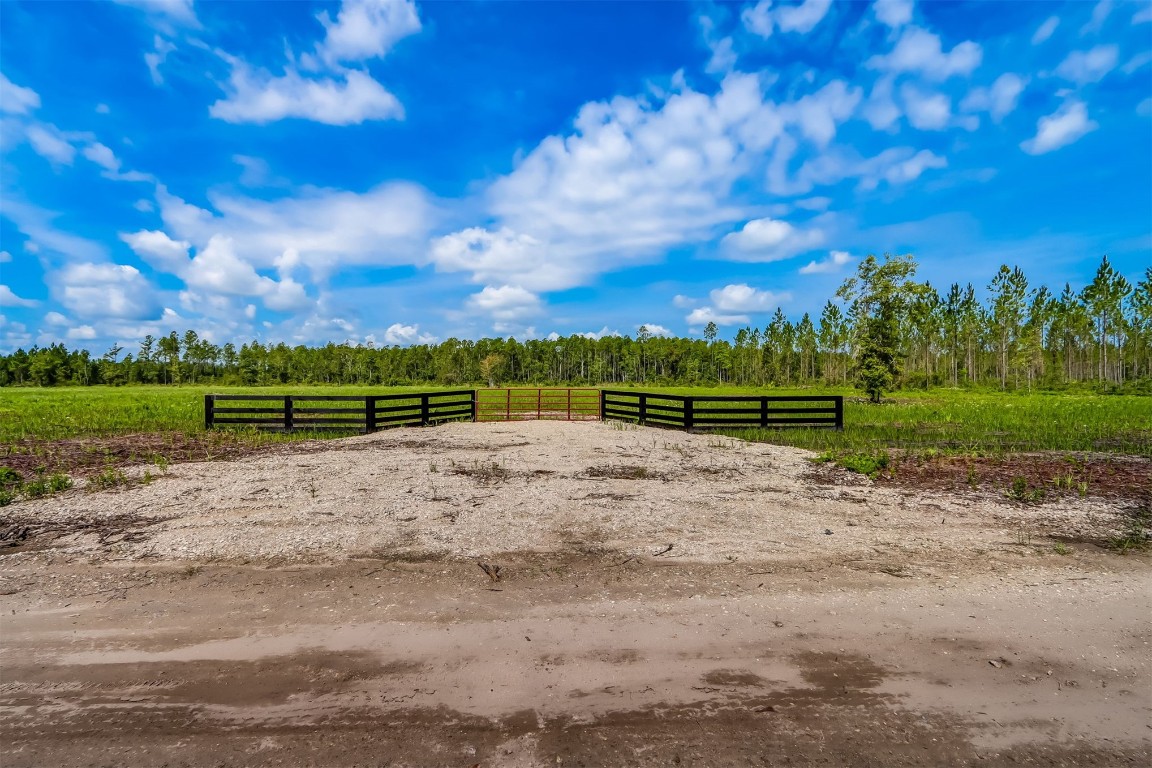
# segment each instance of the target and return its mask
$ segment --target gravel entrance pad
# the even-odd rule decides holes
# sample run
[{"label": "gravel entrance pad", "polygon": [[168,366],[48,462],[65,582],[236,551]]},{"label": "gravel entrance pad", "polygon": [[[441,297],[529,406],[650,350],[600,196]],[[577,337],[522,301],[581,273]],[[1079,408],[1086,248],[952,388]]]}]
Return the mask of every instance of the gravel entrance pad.
[{"label": "gravel entrance pad", "polygon": [[1125,501],[1091,496],[1020,505],[990,494],[884,485],[812,461],[804,451],[713,436],[595,423],[528,422],[395,430],[357,438],[297,444],[241,460],[178,464],[153,480],[98,492],[78,489],[1,509],[0,588],[0,762],[5,766],[186,766],[697,766],[1147,765],[1152,759],[1150,554],[1119,555],[1099,546],[1132,519]]},{"label": "gravel entrance pad", "polygon": [[69,520],[132,516],[151,521],[141,535],[107,541],[83,534],[51,540],[52,548],[107,558],[236,562],[298,560],[321,562],[368,556],[405,560],[477,558],[512,552],[620,553],[622,557],[651,555],[665,549],[662,558],[698,562],[826,560],[884,567],[967,561],[977,554],[1014,555],[1054,535],[1061,541],[1104,541],[1124,525],[1124,505],[1104,499],[1071,497],[1038,506],[1015,505],[996,495],[878,486],[855,474],[813,466],[809,451],[714,436],[605,423],[521,422],[498,424],[453,423],[426,429],[398,429],[361,437],[287,445],[273,453],[238,460],[177,464],[151,482],[95,494],[79,488],[61,496],[13,505],[4,510],[11,525],[29,519],[66,526]]}]

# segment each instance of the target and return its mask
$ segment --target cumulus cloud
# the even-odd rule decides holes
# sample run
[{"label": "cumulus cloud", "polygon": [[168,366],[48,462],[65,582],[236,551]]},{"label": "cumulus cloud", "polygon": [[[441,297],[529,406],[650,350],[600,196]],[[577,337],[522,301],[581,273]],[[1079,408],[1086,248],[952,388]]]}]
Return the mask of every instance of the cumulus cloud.
[{"label": "cumulus cloud", "polygon": [[9,286],[0,283],[0,307],[14,307],[29,308],[38,306],[39,302],[34,300],[21,298],[13,292]]},{"label": "cumulus cloud", "polygon": [[499,287],[487,286],[480,292],[472,295],[467,299],[467,306],[471,309],[488,315],[498,321],[518,320],[539,314],[542,308],[541,302],[538,296],[520,286],[504,285]]},{"label": "cumulus cloud", "polygon": [[969,92],[961,104],[961,109],[965,111],[987,111],[994,121],[998,122],[1015,110],[1021,94],[1028,82],[1018,74],[1006,73],[998,77],[989,88],[976,88]]},{"label": "cumulus cloud", "polygon": [[782,303],[791,300],[791,294],[786,292],[778,293],[757,289],[745,284],[730,284],[719,289],[712,290],[709,295],[711,302],[715,309],[725,312],[743,312],[752,313],[772,311]]},{"label": "cumulus cloud", "polygon": [[837,273],[843,267],[851,262],[853,258],[847,251],[830,251],[828,258],[819,261],[813,260],[799,270],[799,274]]},{"label": "cumulus cloud", "polygon": [[688,296],[678,294],[673,297],[672,303],[675,307],[683,309],[691,308],[698,304],[698,300]]},{"label": "cumulus cloud", "polygon": [[862,112],[865,118],[875,130],[886,130],[892,127],[901,116],[902,112],[896,104],[893,98],[893,76],[886,76],[878,79],[874,85],[867,101],[862,108]]},{"label": "cumulus cloud", "polygon": [[744,27],[753,34],[763,38],[771,37],[775,28],[785,32],[806,33],[811,31],[826,15],[831,5],[831,0],[805,0],[799,5],[780,5],[774,9],[772,0],[761,0],[756,5],[745,8],[741,15]]},{"label": "cumulus cloud", "polygon": [[96,330],[90,325],[79,325],[69,329],[66,334],[67,339],[72,340],[92,340],[98,337]]},{"label": "cumulus cloud", "polygon": [[100,143],[94,143],[85,147],[82,152],[85,158],[100,166],[111,173],[118,173],[122,164],[110,148]]},{"label": "cumulus cloud", "polygon": [[473,281],[488,283],[505,283],[516,279],[522,286],[535,290],[552,290],[565,288],[581,282],[585,274],[577,261],[553,259],[541,241],[531,236],[514,232],[505,227],[495,232],[479,227],[473,227],[435,239],[430,245],[429,258],[439,271],[449,272],[462,271],[471,272]]},{"label": "cumulus cloud", "polygon": [[912,19],[913,11],[913,0],[877,0],[873,6],[873,10],[879,20],[886,25],[892,28],[897,28],[909,23]]},{"label": "cumulus cloud", "polygon": [[742,261],[769,262],[786,259],[818,246],[823,240],[823,233],[816,229],[800,229],[787,222],[764,217],[747,222],[739,231],[730,233],[722,239],[722,250],[731,258]]},{"label": "cumulus cloud", "polygon": [[148,68],[153,84],[157,86],[163,85],[164,81],[163,75],[160,70],[160,66],[166,61],[168,55],[176,50],[176,46],[169,40],[158,34],[154,36],[153,50],[144,54],[144,60]]},{"label": "cumulus cloud", "polygon": [[853,114],[862,97],[862,91],[858,88],[849,87],[843,80],[834,80],[813,94],[802,97],[782,110],[783,114],[798,125],[803,135],[813,141],[817,146],[824,147],[835,137],[837,126]]},{"label": "cumulus cloud", "polygon": [[359,124],[367,120],[402,119],[405,110],[396,97],[364,71],[350,70],[335,76],[316,79],[305,78],[293,69],[278,77],[262,70],[254,70],[244,63],[236,61],[230,77],[230,94],[209,107],[211,116],[233,123],[252,123],[263,124],[287,118],[300,118],[331,125]]},{"label": "cumulus cloud", "polygon": [[1060,20],[1058,16],[1051,16],[1040,25],[1033,35],[1031,41],[1033,45],[1038,45],[1048,40],[1059,26]]},{"label": "cumulus cloud", "polygon": [[82,318],[116,318],[133,320],[150,319],[161,313],[155,289],[134,266],[116,264],[84,262],[68,264],[50,278],[56,296],[65,307]]},{"label": "cumulus cloud", "polygon": [[326,31],[325,40],[318,46],[316,56],[329,66],[335,66],[340,62],[357,62],[385,56],[398,41],[421,30],[421,23],[413,0],[345,0],[334,21],[325,10],[318,17]]},{"label": "cumulus cloud", "polygon": [[191,243],[185,240],[173,240],[164,232],[143,230],[135,233],[121,233],[120,237],[134,252],[159,271],[180,275],[188,265]]},{"label": "cumulus cloud", "polygon": [[1096,129],[1098,125],[1088,117],[1086,106],[1083,102],[1070,101],[1054,113],[1038,119],[1036,136],[1021,143],[1021,148],[1026,152],[1034,155],[1045,154],[1073,143],[1088,133]]},{"label": "cumulus cloud", "polygon": [[283,277],[278,281],[266,276],[259,275],[250,263],[237,255],[233,239],[223,236],[215,236],[193,258],[183,270],[181,277],[188,286],[213,293],[245,297],[261,297],[266,307],[275,311],[293,311],[303,309],[311,303],[306,294],[303,286],[288,277]]},{"label": "cumulus cloud", "polygon": [[27,114],[40,106],[40,97],[34,90],[14,84],[0,72],[0,111],[10,114]]},{"label": "cumulus cloud", "polygon": [[697,327],[705,326],[710,322],[720,326],[741,325],[750,323],[750,317],[745,314],[732,314],[718,313],[711,307],[701,307],[692,311],[685,319],[690,326]]},{"label": "cumulus cloud", "polygon": [[384,340],[386,344],[404,346],[415,344],[426,344],[435,343],[436,337],[430,334],[421,333],[418,324],[407,325],[400,323],[394,323],[387,328],[384,333]]},{"label": "cumulus cloud", "polygon": [[75,157],[76,149],[65,136],[65,135],[54,126],[45,124],[35,124],[28,127],[26,131],[26,136],[33,149],[43,157],[56,165],[71,165]]},{"label": "cumulus cloud", "polygon": [[235,249],[257,268],[280,267],[287,252],[293,251],[295,263],[310,270],[319,279],[339,267],[351,264],[386,265],[415,264],[423,260],[427,235],[434,213],[424,189],[404,183],[386,183],[362,193],[325,189],[307,189],[293,196],[270,200],[220,193],[208,194],[216,212],[193,206],[161,187],[157,196],[164,225],[173,240],[186,240],[198,247],[205,247],[213,236],[222,235],[232,239]]},{"label": "cumulus cloud", "polygon": [[174,22],[181,25],[193,27],[199,26],[193,7],[193,0],[114,0],[119,4],[134,7],[145,12],[158,21]]},{"label": "cumulus cloud", "polygon": [[1080,85],[1099,81],[1116,67],[1119,54],[1118,46],[1109,44],[1097,46],[1087,51],[1075,51],[1069,54],[1056,69],[1057,75]]},{"label": "cumulus cloud", "polygon": [[[668,328],[662,325],[653,323],[645,323],[637,326],[637,334],[643,328],[649,336],[658,337],[673,337],[674,335]],[[605,327],[605,331],[608,329]]]},{"label": "cumulus cloud", "polygon": [[876,189],[883,183],[894,186],[908,183],[917,179],[927,170],[947,167],[947,160],[929,150],[916,150],[911,147],[892,147],[871,158],[862,158],[852,149],[840,149],[827,152],[808,161],[797,171],[795,182],[788,190],[794,193],[807,191],[814,186],[835,184],[847,178],[859,178],[859,187],[864,190]]},{"label": "cumulus cloud", "polygon": [[901,89],[901,95],[909,123],[919,130],[941,130],[947,127],[951,119],[951,101],[947,95],[937,92],[926,92],[910,84],[906,84]]},{"label": "cumulus cloud", "polygon": [[334,21],[326,10],[317,17],[327,33],[314,52],[301,55],[298,66],[290,60],[281,75],[255,68],[239,58],[221,53],[231,67],[226,97],[210,105],[209,114],[227,122],[263,124],[287,118],[299,118],[332,125],[350,125],[372,120],[404,119],[404,108],[397,98],[364,69],[351,68],[345,65],[385,56],[398,40],[420,31],[421,25],[414,3],[409,0],[345,0]]},{"label": "cumulus cloud", "polygon": [[970,41],[961,42],[948,52],[944,52],[938,36],[926,30],[912,26],[904,29],[898,42],[890,53],[871,57],[867,63],[870,68],[896,73],[916,73],[929,80],[944,80],[952,76],[970,74],[982,61],[982,49],[977,43]]}]

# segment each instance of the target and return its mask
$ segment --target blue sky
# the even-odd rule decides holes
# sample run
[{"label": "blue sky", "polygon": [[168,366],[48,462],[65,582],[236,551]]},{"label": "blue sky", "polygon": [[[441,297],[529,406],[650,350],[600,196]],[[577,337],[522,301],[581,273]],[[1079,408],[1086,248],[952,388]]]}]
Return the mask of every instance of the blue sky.
[{"label": "blue sky", "polygon": [[713,320],[727,336],[745,324],[764,326],[778,305],[792,318],[818,310],[865,253],[912,252],[934,285],[971,281],[982,289],[1001,263],[1021,266],[1034,283],[1083,285],[1105,254],[1134,282],[1152,261],[1152,2],[879,2],[617,3],[410,2],[406,0],[258,3],[123,0],[103,3],[1,2],[0,35],[0,351],[59,341],[101,352],[116,341],[133,349],[142,336],[192,328],[215,341],[412,343],[458,337],[634,333],[642,323],[659,333],[698,334]]}]

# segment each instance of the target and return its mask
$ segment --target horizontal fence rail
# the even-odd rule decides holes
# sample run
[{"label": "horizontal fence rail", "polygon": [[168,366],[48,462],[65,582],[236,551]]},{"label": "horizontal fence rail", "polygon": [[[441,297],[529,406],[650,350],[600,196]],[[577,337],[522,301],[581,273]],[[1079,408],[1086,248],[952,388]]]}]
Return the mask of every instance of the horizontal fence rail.
[{"label": "horizontal fence rail", "polygon": [[645,392],[601,390],[601,418],[634,422],[642,425],[667,426],[685,429],[815,427],[843,429],[843,397],[830,395],[812,396],[682,396]]},{"label": "horizontal fence rail", "polygon": [[477,421],[548,420],[597,420],[601,418],[599,390],[590,388],[504,388],[500,389],[483,389],[477,391]]},{"label": "horizontal fence rail", "polygon": [[475,391],[460,390],[383,395],[204,395],[205,428],[211,429],[218,426],[243,427],[282,432],[317,431],[354,432],[364,434],[395,426],[424,426],[454,419],[476,419]]}]

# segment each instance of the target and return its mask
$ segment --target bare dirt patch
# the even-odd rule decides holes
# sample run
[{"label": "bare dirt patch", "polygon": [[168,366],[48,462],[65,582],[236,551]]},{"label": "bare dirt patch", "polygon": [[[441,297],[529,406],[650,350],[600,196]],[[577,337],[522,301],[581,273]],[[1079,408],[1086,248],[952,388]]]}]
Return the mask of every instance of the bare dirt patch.
[{"label": "bare dirt patch", "polygon": [[1123,530],[1128,501],[1090,494],[1024,505],[985,491],[897,485],[813,466],[805,451],[666,431],[533,422],[495,426],[460,424],[298,445],[236,461],[176,464],[150,484],[96,492],[79,489],[6,507],[14,525],[44,530],[0,551],[0,722],[3,765],[646,766],[693,765],[1136,765],[1152,759],[1149,554],[1119,555],[1071,537],[1105,539]]}]

